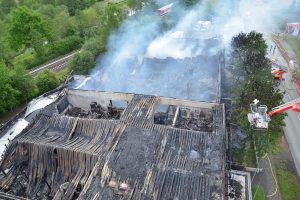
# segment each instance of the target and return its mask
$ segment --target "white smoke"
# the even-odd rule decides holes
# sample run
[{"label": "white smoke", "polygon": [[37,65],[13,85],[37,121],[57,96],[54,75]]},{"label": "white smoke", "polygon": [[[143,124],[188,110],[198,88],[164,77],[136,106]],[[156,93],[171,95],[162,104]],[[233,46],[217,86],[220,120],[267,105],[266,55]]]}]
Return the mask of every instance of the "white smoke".
[{"label": "white smoke", "polygon": [[[211,101],[215,99],[217,83],[216,79],[218,53],[222,47],[228,48],[232,37],[241,32],[248,32],[254,30],[264,33],[268,33],[279,30],[278,18],[283,18],[292,1],[268,0],[203,0],[191,9],[184,8],[179,1],[175,2],[170,13],[163,17],[158,17],[155,9],[148,5],[141,11],[128,18],[116,32],[111,35],[108,44],[108,52],[104,55],[99,57],[95,68],[91,75],[92,79],[86,82],[80,89],[92,89],[108,91],[129,92],[148,94],[157,94],[163,96]],[[157,8],[172,2],[168,1],[158,1]],[[165,25],[173,27],[166,31]],[[218,39],[221,35],[223,44]]]}]

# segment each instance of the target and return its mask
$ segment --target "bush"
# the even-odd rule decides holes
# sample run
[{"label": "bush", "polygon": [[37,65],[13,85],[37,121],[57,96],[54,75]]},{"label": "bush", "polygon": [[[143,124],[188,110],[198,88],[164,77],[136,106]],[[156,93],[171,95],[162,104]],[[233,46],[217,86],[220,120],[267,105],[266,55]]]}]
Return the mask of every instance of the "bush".
[{"label": "bush", "polygon": [[44,93],[51,90],[56,88],[59,85],[59,81],[57,77],[54,72],[51,71],[47,69],[39,73],[38,74],[36,78],[36,83],[40,93]]},{"label": "bush", "polygon": [[19,91],[15,90],[11,85],[10,83],[9,72],[8,68],[0,62],[0,105],[0,114],[4,113],[9,110],[10,110],[15,107],[19,103],[17,97],[19,95]]},{"label": "bush", "polygon": [[271,63],[266,56],[267,52],[267,45],[262,34],[253,31],[249,33],[241,33],[233,37],[231,45],[233,50],[231,54],[232,72],[232,78],[233,92],[232,96],[235,102],[233,109],[233,121],[241,127],[246,132],[248,136],[244,143],[250,142],[251,146],[256,146],[257,155],[260,156],[271,150],[274,145],[276,145],[281,135],[282,129],[284,125],[284,114],[280,114],[273,116],[268,128],[264,130],[258,131],[252,128],[248,122],[247,115],[250,111],[249,105],[251,104],[254,99],[259,99],[262,105],[267,105],[268,108],[273,108],[283,103],[283,93],[275,87],[272,81],[271,67]]},{"label": "bush", "polygon": [[46,55],[37,57],[37,56],[29,60],[30,59],[22,61],[26,67],[26,69],[31,69],[38,66],[43,64],[48,61],[57,57],[68,53],[74,50],[79,49],[82,45],[83,39],[78,36],[71,36],[64,39],[57,41],[50,45],[49,46]]},{"label": "bush", "polygon": [[57,41],[50,45],[50,50],[49,55],[50,53],[51,57],[55,56],[59,56],[70,52],[71,51],[75,50],[80,48],[83,42],[83,40],[81,37],[77,36],[69,36],[71,37],[67,37],[61,40]]},{"label": "bush", "polygon": [[91,68],[92,69],[94,67],[95,63],[95,57],[91,52],[86,50],[82,50],[82,51],[74,55],[74,56],[71,61],[70,66],[70,67],[75,73],[80,74],[88,74]]},{"label": "bush", "polygon": [[39,57],[35,56],[34,58],[29,60],[25,60],[23,61],[23,65],[26,66],[26,69],[31,69],[36,67],[44,63],[48,60],[49,60],[49,58],[45,56]]},{"label": "bush", "polygon": [[26,102],[30,100],[38,93],[38,90],[35,82],[32,76],[29,74],[28,73],[25,68],[21,66],[18,66],[11,70],[9,75],[10,75],[11,86],[18,91],[19,91],[19,94],[16,96],[19,102],[21,103]]},{"label": "bush", "polygon": [[82,48],[84,50],[90,51],[95,57],[99,55],[100,53],[104,53],[106,50],[106,41],[102,39],[99,37],[97,38],[92,38],[85,42],[85,43]]}]

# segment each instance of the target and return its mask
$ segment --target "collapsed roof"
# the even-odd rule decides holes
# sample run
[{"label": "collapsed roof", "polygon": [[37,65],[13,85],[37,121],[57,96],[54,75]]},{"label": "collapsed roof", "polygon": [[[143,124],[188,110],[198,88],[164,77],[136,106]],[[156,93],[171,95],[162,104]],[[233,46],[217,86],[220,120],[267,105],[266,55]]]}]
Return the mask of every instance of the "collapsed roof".
[{"label": "collapsed roof", "polygon": [[223,104],[200,102],[146,95],[75,90],[68,89],[62,92],[57,100],[42,110],[35,120],[10,143],[0,163],[0,188],[8,194],[33,199],[177,199],[225,199],[225,193],[226,173],[225,168],[226,138],[224,108]]}]

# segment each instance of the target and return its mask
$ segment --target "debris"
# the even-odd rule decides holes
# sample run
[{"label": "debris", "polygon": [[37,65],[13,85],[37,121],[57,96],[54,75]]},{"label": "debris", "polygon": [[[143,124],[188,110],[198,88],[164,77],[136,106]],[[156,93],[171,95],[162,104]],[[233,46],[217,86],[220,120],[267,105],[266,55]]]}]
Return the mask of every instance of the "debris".
[{"label": "debris", "polygon": [[[37,119],[9,144],[0,163],[0,188],[8,194],[33,199],[136,199],[144,198],[150,199],[225,199],[226,170],[224,166],[226,161],[226,139],[225,124],[223,124],[224,106],[216,103],[195,102],[156,96],[75,90],[68,90],[66,95],[43,109]],[[127,106],[123,108],[118,107],[113,101],[117,100],[128,102]],[[156,113],[156,108],[161,104],[167,108],[167,112]],[[175,121],[175,128],[171,125]]]}]

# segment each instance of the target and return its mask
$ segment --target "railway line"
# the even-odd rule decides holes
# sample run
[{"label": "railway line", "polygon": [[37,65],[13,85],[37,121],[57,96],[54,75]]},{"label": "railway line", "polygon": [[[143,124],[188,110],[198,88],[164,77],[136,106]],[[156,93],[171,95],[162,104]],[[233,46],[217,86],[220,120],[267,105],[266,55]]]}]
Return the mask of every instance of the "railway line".
[{"label": "railway line", "polygon": [[31,76],[36,76],[39,72],[45,69],[49,69],[56,72],[61,70],[67,67],[70,60],[78,51],[71,53],[64,56],[62,58],[56,59],[50,62],[30,71],[29,74],[33,75]]}]

